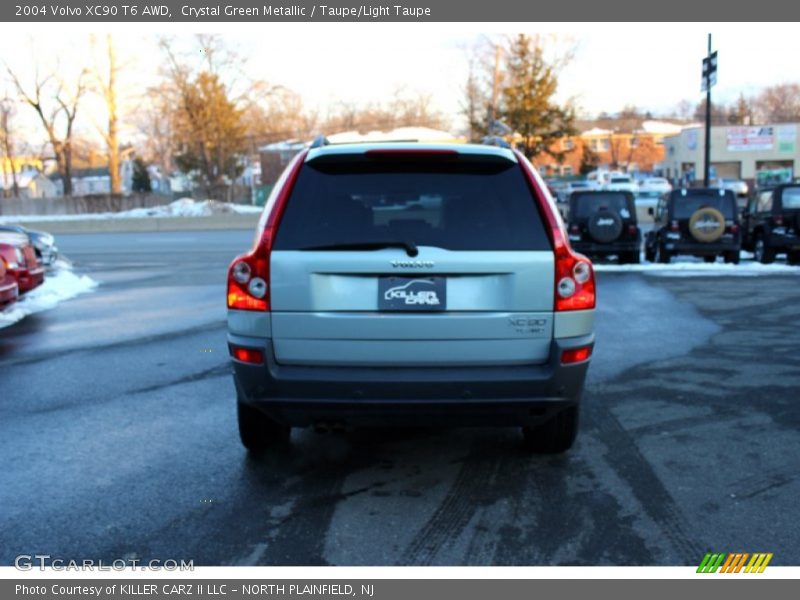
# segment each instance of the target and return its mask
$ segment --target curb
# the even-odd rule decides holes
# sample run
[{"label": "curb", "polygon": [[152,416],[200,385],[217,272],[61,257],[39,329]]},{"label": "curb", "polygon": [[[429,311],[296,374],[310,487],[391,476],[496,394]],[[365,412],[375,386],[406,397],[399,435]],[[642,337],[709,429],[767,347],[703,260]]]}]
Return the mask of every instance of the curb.
[{"label": "curb", "polygon": [[42,220],[28,221],[20,220],[18,224],[34,230],[40,230],[55,234],[113,233],[136,232],[164,232],[187,231],[216,230],[242,230],[255,229],[261,214],[227,214],[202,217],[152,217],[117,219],[57,220],[50,221]]}]

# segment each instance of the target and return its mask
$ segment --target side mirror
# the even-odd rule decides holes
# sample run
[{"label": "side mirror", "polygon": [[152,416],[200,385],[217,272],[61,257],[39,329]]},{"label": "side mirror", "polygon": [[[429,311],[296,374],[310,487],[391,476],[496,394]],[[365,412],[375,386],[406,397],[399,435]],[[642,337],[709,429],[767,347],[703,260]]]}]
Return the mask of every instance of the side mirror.
[{"label": "side mirror", "polygon": [[655,212],[653,207],[648,207],[647,211],[648,215],[653,216],[654,216]]}]

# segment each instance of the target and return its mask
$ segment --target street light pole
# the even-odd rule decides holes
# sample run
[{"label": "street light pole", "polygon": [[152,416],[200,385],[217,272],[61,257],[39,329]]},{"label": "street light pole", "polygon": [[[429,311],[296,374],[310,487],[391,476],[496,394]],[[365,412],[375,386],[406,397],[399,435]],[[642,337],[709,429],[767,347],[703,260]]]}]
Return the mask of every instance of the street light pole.
[{"label": "street light pole", "polygon": [[711,127],[711,47],[711,35],[709,32],[708,37],[708,53],[707,57],[709,68],[706,77],[706,101],[705,124],[705,139],[704,162],[704,187],[709,187],[710,163]]}]

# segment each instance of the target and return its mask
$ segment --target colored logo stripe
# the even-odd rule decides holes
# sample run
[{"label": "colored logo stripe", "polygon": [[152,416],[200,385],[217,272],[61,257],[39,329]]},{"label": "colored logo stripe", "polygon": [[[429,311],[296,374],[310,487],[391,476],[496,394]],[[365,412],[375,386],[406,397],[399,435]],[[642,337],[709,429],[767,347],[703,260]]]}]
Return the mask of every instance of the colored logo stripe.
[{"label": "colored logo stripe", "polygon": [[759,554],[754,554],[744,571],[746,573],[763,573],[770,561],[773,555],[772,553],[757,553]]},{"label": "colored logo stripe", "polygon": [[714,573],[719,568],[726,556],[724,553],[706,553],[697,570],[698,573]]},{"label": "colored logo stripe", "polygon": [[703,573],[739,573],[744,567],[744,573],[763,573],[773,556],[773,553],[709,553],[705,554],[696,572]]}]

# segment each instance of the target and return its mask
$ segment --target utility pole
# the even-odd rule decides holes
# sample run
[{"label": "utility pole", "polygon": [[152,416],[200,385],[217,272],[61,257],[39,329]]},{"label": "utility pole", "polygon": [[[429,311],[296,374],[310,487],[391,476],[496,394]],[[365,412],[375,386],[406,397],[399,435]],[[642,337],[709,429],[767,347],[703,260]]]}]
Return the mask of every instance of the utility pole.
[{"label": "utility pole", "polygon": [[710,33],[708,35],[708,49],[707,56],[703,61],[703,78],[702,87],[706,94],[705,131],[704,166],[704,187],[709,187],[710,179],[710,158],[711,136],[711,87],[716,84],[717,76],[717,52],[712,53],[711,49],[712,45],[712,37]]}]

